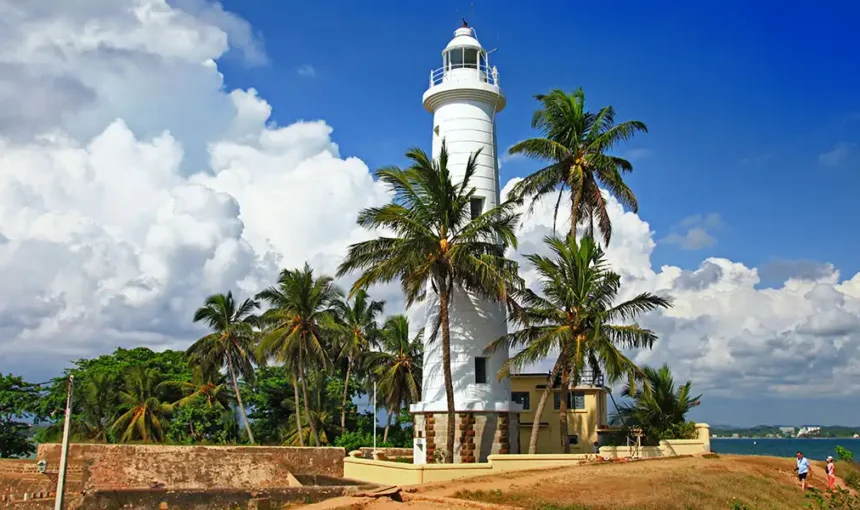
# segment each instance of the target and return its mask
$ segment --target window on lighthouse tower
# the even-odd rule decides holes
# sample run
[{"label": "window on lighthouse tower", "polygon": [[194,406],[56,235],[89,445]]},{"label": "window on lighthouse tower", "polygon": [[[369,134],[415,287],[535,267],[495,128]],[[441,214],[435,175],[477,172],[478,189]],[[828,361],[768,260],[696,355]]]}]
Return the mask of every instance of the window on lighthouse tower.
[{"label": "window on lighthouse tower", "polygon": [[470,199],[470,218],[473,220],[477,218],[483,214],[483,209],[484,199],[479,197]]}]

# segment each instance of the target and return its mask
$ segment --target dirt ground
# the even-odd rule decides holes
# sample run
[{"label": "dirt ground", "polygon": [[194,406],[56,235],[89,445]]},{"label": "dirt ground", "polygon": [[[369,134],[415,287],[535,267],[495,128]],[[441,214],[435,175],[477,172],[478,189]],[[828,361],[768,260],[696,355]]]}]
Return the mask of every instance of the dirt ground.
[{"label": "dirt ground", "polygon": [[[735,499],[753,509],[804,509],[806,501],[793,473],[794,459],[724,455],[714,458],[693,457],[651,460],[623,463],[607,463],[504,474],[403,488],[403,503],[388,499],[342,498],[302,508],[309,510],[361,509],[374,510],[468,508],[524,508],[532,510],[614,510],[618,509],[639,510],[727,510]],[[813,464],[810,486],[823,489],[825,483],[823,465]],[[485,502],[484,504],[462,498]]]}]

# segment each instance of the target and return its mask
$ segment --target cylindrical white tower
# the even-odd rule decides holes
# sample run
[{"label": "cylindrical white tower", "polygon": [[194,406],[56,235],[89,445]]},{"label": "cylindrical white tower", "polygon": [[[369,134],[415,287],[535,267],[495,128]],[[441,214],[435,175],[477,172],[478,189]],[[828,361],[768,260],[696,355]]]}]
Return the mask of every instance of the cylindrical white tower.
[{"label": "cylindrical white tower", "polygon": [[[474,217],[498,205],[500,197],[495,121],[495,115],[505,107],[505,97],[500,88],[497,69],[488,64],[488,55],[476,38],[473,30],[463,24],[442,53],[443,67],[430,73],[429,89],[423,95],[424,107],[433,114],[432,156],[438,158],[444,141],[449,156],[448,167],[455,181],[462,180],[468,158],[479,150],[478,167],[470,183],[477,191],[470,210]],[[467,428],[470,422],[494,423],[492,435],[509,436],[500,429],[511,429],[510,440],[518,442],[519,432],[513,426],[521,406],[511,401],[510,383],[508,379],[498,380],[496,374],[509,354],[506,349],[490,355],[483,353],[486,346],[507,332],[506,318],[503,306],[457,291],[450,302],[451,364],[456,412]],[[444,449],[444,442],[433,445],[433,438],[445,424],[439,423],[447,409],[443,370],[441,336],[429,343],[431,330],[438,314],[438,301],[431,291],[428,306],[422,388],[422,401],[410,407],[416,418],[416,437],[426,433],[428,455],[435,449]],[[497,444],[491,437],[481,439],[482,443],[496,446],[492,448],[472,448],[472,453],[464,455],[458,438],[454,462],[483,460],[489,453],[509,453],[515,449],[503,439]],[[433,428],[423,431],[426,417],[432,417]]]}]

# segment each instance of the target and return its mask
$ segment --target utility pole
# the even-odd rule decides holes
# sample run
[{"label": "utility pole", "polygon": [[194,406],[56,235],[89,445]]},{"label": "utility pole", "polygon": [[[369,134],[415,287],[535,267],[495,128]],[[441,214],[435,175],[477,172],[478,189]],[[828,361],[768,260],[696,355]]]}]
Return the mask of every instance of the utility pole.
[{"label": "utility pole", "polygon": [[73,397],[74,381],[74,376],[70,374],[69,378],[66,409],[65,413],[60,462],[58,476],[54,510],[62,510],[63,502],[69,442],[71,414]]},{"label": "utility pole", "polygon": [[376,454],[377,434],[377,382],[374,380],[373,393],[373,448],[374,455]]}]

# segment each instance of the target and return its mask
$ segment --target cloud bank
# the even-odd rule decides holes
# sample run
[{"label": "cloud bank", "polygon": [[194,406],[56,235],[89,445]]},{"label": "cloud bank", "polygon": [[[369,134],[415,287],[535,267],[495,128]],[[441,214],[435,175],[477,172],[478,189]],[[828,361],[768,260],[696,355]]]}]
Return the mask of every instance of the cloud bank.
[{"label": "cloud bank", "polygon": [[[236,57],[253,66],[267,63],[260,36],[242,19],[224,10],[220,4],[199,1],[115,0],[0,2],[0,370],[34,378],[54,376],[70,359],[108,352],[119,346],[147,345],[156,348],[184,348],[201,333],[189,318],[207,295],[230,289],[245,296],[270,284],[279,269],[309,262],[320,272],[333,272],[349,244],[368,237],[354,222],[358,210],[388,200],[362,161],[341,154],[324,120],[277,126],[268,103],[253,90],[225,90],[217,60]],[[692,378],[700,391],[724,394],[805,396],[848,395],[860,389],[860,274],[843,281],[834,267],[817,263],[812,270],[794,271],[788,261],[768,275],[782,279],[770,288],[760,288],[759,270],[726,259],[708,258],[693,270],[650,266],[655,239],[647,223],[609,199],[614,228],[609,257],[630,294],[648,290],[673,297],[674,308],[642,318],[661,338],[652,351],[637,354],[640,363],[670,362],[680,378]],[[526,218],[520,234],[520,254],[544,250],[540,239],[550,232],[552,204],[542,204]],[[377,291],[395,312],[402,301],[393,285]]]}]

